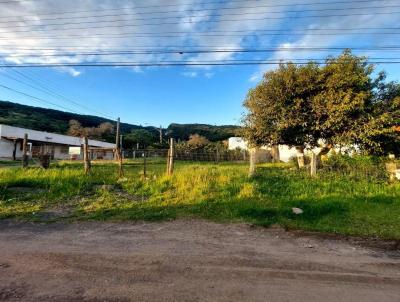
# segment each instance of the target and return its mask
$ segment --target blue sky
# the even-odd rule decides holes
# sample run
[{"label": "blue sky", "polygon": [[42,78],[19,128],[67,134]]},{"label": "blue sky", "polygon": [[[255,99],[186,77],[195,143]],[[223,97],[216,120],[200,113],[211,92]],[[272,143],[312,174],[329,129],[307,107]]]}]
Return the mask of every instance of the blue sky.
[{"label": "blue sky", "polygon": [[[339,52],[327,48],[340,47],[367,48],[399,45],[400,4],[397,0],[377,1],[315,1],[311,0],[271,1],[252,0],[248,1],[175,0],[171,1],[109,1],[79,0],[63,1],[34,0],[16,1],[0,2],[0,52],[2,64],[33,64],[37,63],[54,64],[87,62],[94,63],[115,61],[132,62],[157,62],[183,60],[193,62],[235,60],[295,60],[312,58],[319,59]],[[167,125],[172,122],[185,123],[239,124],[243,110],[242,103],[249,88],[257,84],[263,72],[274,67],[270,65],[254,66],[180,67],[104,67],[10,68],[0,69],[0,84],[39,98],[35,99],[0,87],[0,99],[26,104],[56,109],[67,108],[79,113],[99,115],[115,118],[120,116],[123,121],[143,125]],[[233,49],[271,49],[267,53],[185,53],[89,55],[81,53],[117,50],[168,50]],[[400,57],[400,48],[391,51],[373,50],[358,50],[354,52],[382,60]],[[398,80],[400,75],[399,64],[383,64],[377,66],[377,70],[385,69],[392,80]],[[298,49],[323,46],[323,51]],[[281,48],[297,48],[290,51]]]}]

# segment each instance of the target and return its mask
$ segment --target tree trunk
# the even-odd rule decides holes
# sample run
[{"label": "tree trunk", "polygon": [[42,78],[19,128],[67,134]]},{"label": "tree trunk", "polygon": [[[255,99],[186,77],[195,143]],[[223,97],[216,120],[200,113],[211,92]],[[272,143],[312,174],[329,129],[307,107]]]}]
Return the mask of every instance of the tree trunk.
[{"label": "tree trunk", "polygon": [[271,152],[272,157],[272,161],[276,163],[279,162],[280,162],[280,156],[279,149],[279,145],[272,145]]},{"label": "tree trunk", "polygon": [[333,144],[328,144],[322,148],[321,149],[317,155],[317,167],[321,167],[322,166],[322,162],[321,157],[324,155],[328,154],[331,150],[333,146],[331,145]]},{"label": "tree trunk", "polygon": [[298,146],[296,147],[297,153],[297,158],[298,166],[301,170],[302,167],[303,169],[305,165],[304,150],[304,146]]}]

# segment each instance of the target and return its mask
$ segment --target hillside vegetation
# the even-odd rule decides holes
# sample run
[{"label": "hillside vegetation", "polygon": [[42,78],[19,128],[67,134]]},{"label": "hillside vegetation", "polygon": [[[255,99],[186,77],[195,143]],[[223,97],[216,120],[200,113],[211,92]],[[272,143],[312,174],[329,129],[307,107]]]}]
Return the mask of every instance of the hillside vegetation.
[{"label": "hillside vegetation", "polygon": [[[18,104],[10,102],[0,101],[0,124],[4,124],[37,130],[65,134],[68,132],[70,120],[76,120],[84,127],[98,127],[101,123],[110,122],[115,124],[115,121],[97,116],[85,115],[81,115],[73,113]],[[199,134],[211,141],[217,141],[224,140],[235,135],[239,127],[237,126],[216,126],[204,124],[180,124],[172,123],[167,129],[163,129],[163,133],[178,140],[187,140],[191,134]],[[151,126],[145,127],[139,125],[135,125],[127,123],[121,123],[121,130],[122,134],[129,134],[141,130],[136,134],[141,136],[146,135],[150,138],[150,144],[159,141],[159,129]],[[112,138],[105,138],[109,140]]]}]

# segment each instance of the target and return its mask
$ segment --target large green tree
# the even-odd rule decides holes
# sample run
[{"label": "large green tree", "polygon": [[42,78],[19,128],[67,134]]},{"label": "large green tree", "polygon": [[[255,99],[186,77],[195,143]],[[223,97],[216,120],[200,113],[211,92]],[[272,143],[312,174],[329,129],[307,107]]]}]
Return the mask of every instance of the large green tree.
[{"label": "large green tree", "polygon": [[284,144],[292,146],[316,146],[322,140],[325,144],[325,151],[335,144],[340,145],[357,146],[371,152],[384,152],[390,145],[393,150],[398,143],[399,107],[399,88],[397,83],[385,83],[385,77],[383,73],[374,78],[373,74],[374,66],[368,63],[366,58],[353,55],[351,51],[347,50],[337,57],[328,57],[324,65],[320,67],[312,62],[302,66],[297,66],[291,63],[280,65],[278,69],[266,73],[263,79],[255,88],[250,90],[244,104],[248,111],[245,117],[245,135],[251,144],[257,146],[263,145]]},{"label": "large green tree", "polygon": [[317,64],[311,63],[301,66],[290,63],[288,64],[282,64],[275,70],[265,73],[263,79],[255,88],[250,90],[244,103],[245,107],[249,110],[244,120],[245,124],[244,133],[250,144],[254,146],[285,144],[296,147],[302,153],[306,145],[315,146],[320,135],[316,133],[315,122],[315,115],[313,111],[313,98],[320,93],[321,80],[320,70]]}]

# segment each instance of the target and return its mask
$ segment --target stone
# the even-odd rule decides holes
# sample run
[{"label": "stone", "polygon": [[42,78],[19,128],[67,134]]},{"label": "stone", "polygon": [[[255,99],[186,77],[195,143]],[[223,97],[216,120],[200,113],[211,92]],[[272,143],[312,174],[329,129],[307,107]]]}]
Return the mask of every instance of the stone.
[{"label": "stone", "polygon": [[292,210],[293,213],[297,215],[304,213],[303,212],[303,210],[299,208],[293,207]]}]

